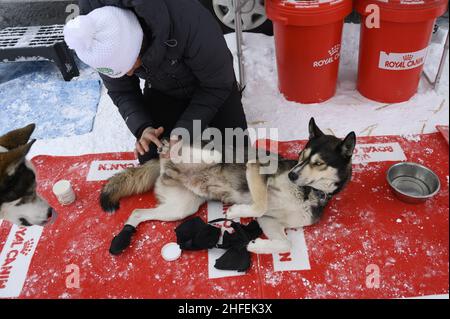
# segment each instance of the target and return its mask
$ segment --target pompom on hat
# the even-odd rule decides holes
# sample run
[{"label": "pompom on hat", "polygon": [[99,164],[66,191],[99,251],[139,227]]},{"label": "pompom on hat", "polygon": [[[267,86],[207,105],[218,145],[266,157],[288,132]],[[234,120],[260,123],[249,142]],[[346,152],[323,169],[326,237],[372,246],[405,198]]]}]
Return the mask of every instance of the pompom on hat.
[{"label": "pompom on hat", "polygon": [[81,15],[68,22],[64,28],[64,35],[65,41],[70,48],[76,51],[79,58],[85,63],[94,68],[99,72],[111,78],[118,78],[123,76],[132,69],[140,53],[143,40],[143,31],[136,16],[132,11],[111,6],[106,6],[94,10],[87,15]]}]

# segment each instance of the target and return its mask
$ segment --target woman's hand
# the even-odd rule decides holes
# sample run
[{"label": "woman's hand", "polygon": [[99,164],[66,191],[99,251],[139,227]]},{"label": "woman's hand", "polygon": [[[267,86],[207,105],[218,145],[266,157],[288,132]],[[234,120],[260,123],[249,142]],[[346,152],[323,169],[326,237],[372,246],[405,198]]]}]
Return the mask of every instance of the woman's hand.
[{"label": "woman's hand", "polygon": [[161,127],[157,129],[151,128],[153,127],[149,127],[144,130],[140,139],[136,142],[135,149],[135,155],[137,158],[139,153],[142,157],[145,153],[149,152],[150,148],[149,147],[151,143],[153,143],[158,147],[156,148],[160,149],[164,146],[163,145],[159,138],[163,133],[165,128]]}]

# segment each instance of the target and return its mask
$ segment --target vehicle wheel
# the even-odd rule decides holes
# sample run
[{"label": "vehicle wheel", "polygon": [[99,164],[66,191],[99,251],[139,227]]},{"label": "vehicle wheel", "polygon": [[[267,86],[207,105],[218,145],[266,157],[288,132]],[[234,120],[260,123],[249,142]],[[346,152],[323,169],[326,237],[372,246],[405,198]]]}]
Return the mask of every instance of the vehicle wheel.
[{"label": "vehicle wheel", "polygon": [[[243,8],[242,11],[242,22],[243,30],[246,31],[258,33],[263,33],[267,35],[273,35],[273,29],[271,21],[267,19],[264,4],[265,0],[249,0]],[[220,24],[224,33],[234,32],[235,15],[234,0],[199,0],[214,16]]]}]

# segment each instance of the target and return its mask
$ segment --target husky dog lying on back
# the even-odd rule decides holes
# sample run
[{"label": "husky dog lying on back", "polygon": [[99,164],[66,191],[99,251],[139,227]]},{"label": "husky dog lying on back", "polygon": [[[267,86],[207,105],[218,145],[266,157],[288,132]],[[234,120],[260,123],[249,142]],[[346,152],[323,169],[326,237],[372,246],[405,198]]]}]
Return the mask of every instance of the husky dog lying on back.
[{"label": "husky dog lying on back", "polygon": [[155,192],[160,204],[155,208],[134,210],[120,234],[114,238],[110,251],[113,254],[119,254],[128,246],[137,226],[141,223],[149,220],[174,221],[183,219],[195,213],[206,200],[215,200],[234,205],[228,210],[227,217],[231,219],[242,217],[255,217],[268,239],[258,239],[248,244],[248,250],[255,253],[266,254],[288,252],[291,246],[285,232],[285,228],[297,228],[314,224],[319,220],[325,207],[332,196],[340,192],[351,179],[352,171],[352,157],[356,142],[355,132],[351,132],[344,140],[324,134],[316,125],[312,118],[309,125],[310,138],[304,149],[299,155],[298,161],[279,158],[278,171],[271,175],[260,175],[260,164],[256,161],[243,164],[176,164],[167,159],[153,160],[137,168],[131,168],[111,178],[102,190],[100,201],[102,208],[106,211],[112,212],[119,208],[119,200],[123,197],[145,192],[155,186]]},{"label": "husky dog lying on back", "polygon": [[46,201],[39,197],[36,191],[36,183],[34,170],[30,163],[24,160],[35,140],[28,141],[35,128],[34,123],[21,129],[15,130],[3,136],[0,136],[0,219],[4,219],[21,226],[44,225],[51,216],[53,211]]}]

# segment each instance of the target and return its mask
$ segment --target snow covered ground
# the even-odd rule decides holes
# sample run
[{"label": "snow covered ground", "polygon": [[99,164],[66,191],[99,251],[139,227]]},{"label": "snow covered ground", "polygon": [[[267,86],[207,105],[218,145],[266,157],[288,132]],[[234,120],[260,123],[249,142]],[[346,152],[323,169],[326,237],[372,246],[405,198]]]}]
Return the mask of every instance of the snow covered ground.
[{"label": "snow covered ground", "polygon": [[[244,52],[247,77],[247,87],[244,93],[243,101],[249,125],[253,127],[279,128],[279,140],[295,140],[307,138],[307,124],[310,117],[314,116],[319,126],[326,132],[342,137],[353,129],[359,136],[390,135],[403,135],[408,136],[413,134],[434,132],[436,124],[449,125],[449,77],[448,58],[440,87],[436,93],[422,77],[418,94],[409,101],[404,103],[388,105],[371,101],[363,97],[355,90],[356,84],[359,37],[359,25],[345,24],[339,78],[336,96],[323,104],[303,105],[286,101],[277,88],[277,77],[273,37],[257,34],[245,34],[245,43]],[[133,150],[135,139],[128,130],[122,118],[103,88],[93,131],[85,135],[38,141],[30,152],[29,158],[39,154],[58,155],[76,155],[90,153],[117,152]],[[426,69],[433,73],[438,65],[443,44],[431,43]],[[235,34],[228,34],[226,38],[230,48],[235,55]]]},{"label": "snow covered ground", "polygon": [[81,63],[78,64],[81,76],[69,82],[63,81],[60,71],[53,62],[43,61],[27,61],[32,59],[21,58],[19,63],[0,63],[0,135],[16,128],[25,126],[32,122],[38,124],[33,138],[44,139],[85,134],[91,131],[96,114],[101,90],[101,80],[97,72],[86,65]]}]

